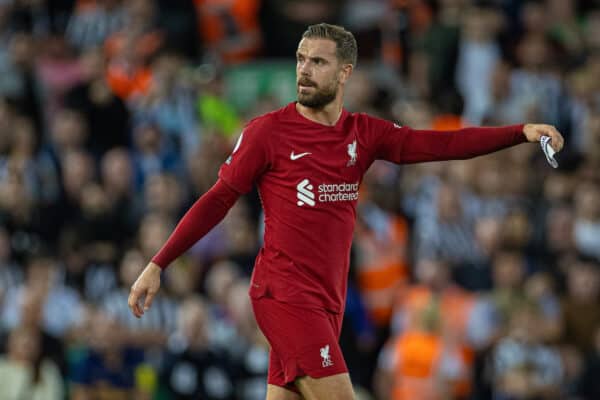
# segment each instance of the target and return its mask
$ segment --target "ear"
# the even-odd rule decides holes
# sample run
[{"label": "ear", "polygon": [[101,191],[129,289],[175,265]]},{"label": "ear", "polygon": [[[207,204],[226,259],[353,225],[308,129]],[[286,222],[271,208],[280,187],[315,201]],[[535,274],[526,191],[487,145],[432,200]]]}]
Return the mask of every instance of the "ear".
[{"label": "ear", "polygon": [[353,65],[351,64],[343,64],[340,70],[339,75],[339,81],[341,84],[345,84],[346,82],[350,77],[353,71]]}]

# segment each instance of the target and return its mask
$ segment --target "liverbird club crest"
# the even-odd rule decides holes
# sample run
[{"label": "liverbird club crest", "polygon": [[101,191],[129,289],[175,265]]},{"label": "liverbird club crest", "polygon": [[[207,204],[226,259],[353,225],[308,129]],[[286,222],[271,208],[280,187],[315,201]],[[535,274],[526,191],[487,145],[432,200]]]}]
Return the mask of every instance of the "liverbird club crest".
[{"label": "liverbird club crest", "polygon": [[356,164],[357,156],[357,143],[355,139],[352,143],[347,145],[347,154],[348,154],[350,158],[348,162],[347,161],[347,166],[352,166]]},{"label": "liverbird club crest", "polygon": [[320,349],[320,354],[322,358],[322,366],[324,367],[328,367],[333,366],[333,361],[332,363],[331,357],[329,353],[330,348],[329,345],[327,345]]}]

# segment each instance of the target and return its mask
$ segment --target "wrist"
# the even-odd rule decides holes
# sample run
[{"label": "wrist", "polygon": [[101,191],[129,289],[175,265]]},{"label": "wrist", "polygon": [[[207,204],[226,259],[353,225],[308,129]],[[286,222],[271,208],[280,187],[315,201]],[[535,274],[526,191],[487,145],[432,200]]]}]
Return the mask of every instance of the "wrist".
[{"label": "wrist", "polygon": [[521,124],[517,125],[517,128],[522,136],[522,140],[525,142],[530,142],[529,135],[528,137],[527,131],[529,127],[532,124],[526,123],[525,124]]},{"label": "wrist", "polygon": [[162,272],[163,268],[159,265],[153,261],[150,261],[146,268],[149,272],[154,273],[158,273]]}]

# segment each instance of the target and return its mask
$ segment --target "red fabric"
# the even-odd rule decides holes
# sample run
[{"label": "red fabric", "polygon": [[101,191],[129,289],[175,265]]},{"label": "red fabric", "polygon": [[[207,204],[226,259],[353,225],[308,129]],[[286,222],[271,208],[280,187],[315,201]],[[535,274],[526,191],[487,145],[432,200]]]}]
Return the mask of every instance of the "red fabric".
[{"label": "red fabric", "polygon": [[167,241],[156,255],[151,260],[164,269],[174,260],[199,240],[223,219],[229,210],[241,195],[222,181],[218,180],[212,188],[199,198],[183,217]]},{"label": "red fabric", "polygon": [[354,227],[359,184],[363,175],[375,159],[383,159],[400,163],[467,158],[501,149],[525,141],[521,126],[498,128],[469,128],[452,132],[419,131],[396,126],[389,122],[360,113],[351,114],[344,110],[336,126],[326,126],[306,119],[297,112],[295,102],[285,107],[252,120],[245,128],[231,156],[219,171],[219,177],[240,193],[248,192],[256,183],[262,200],[265,217],[264,245],[256,261],[250,289],[251,297],[258,298],[266,294],[278,301],[302,307],[320,308],[339,313],[344,310],[350,249]]},{"label": "red fabric", "polygon": [[271,345],[268,376],[268,383],[297,392],[294,382],[296,378],[307,375],[313,378],[320,378],[348,372],[340,347],[338,343],[342,324],[342,314],[332,313],[322,309],[299,308],[285,303],[281,303],[265,296],[257,299],[252,299],[252,304],[257,323]]},{"label": "red fabric", "polygon": [[434,130],[416,130],[406,127],[400,127],[383,120],[375,120],[375,125],[380,127],[386,132],[380,139],[378,146],[378,157],[390,161],[404,164],[431,161],[466,159],[486,154],[527,141],[526,137],[523,133],[523,125],[519,125],[500,127],[472,127],[453,130],[438,131]]}]

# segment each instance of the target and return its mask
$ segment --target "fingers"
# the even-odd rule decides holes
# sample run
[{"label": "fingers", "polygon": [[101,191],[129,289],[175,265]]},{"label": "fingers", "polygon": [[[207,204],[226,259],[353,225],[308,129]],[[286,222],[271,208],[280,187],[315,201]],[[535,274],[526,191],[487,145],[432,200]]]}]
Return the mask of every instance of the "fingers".
[{"label": "fingers", "polygon": [[156,291],[148,290],[147,294],[145,298],[144,308],[143,311],[146,311],[151,307]]},{"label": "fingers", "polygon": [[143,315],[143,311],[139,304],[139,301],[143,293],[144,292],[134,287],[130,290],[130,294],[128,300],[128,305],[134,315],[138,318],[139,318]]},{"label": "fingers", "polygon": [[540,129],[540,134],[548,136],[551,138],[551,146],[555,152],[559,152],[563,148],[564,144],[564,139],[557,129],[551,125],[542,125],[542,129]]},{"label": "fingers", "polygon": [[160,286],[160,275],[161,271],[160,267],[150,263],[138,278],[131,288],[130,294],[128,300],[128,305],[134,315],[139,318],[151,307],[154,297],[158,291]]},{"label": "fingers", "polygon": [[555,127],[551,127],[550,137],[552,138],[551,145],[553,149],[557,152],[561,150],[563,148],[564,144],[564,139],[562,136]]}]

